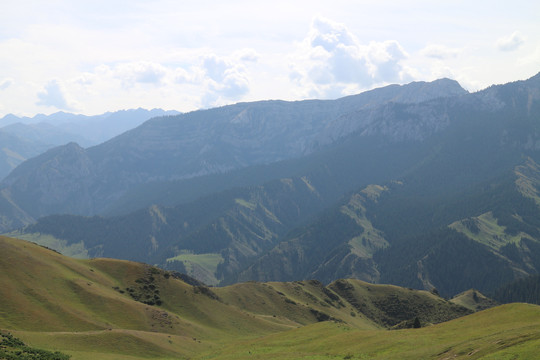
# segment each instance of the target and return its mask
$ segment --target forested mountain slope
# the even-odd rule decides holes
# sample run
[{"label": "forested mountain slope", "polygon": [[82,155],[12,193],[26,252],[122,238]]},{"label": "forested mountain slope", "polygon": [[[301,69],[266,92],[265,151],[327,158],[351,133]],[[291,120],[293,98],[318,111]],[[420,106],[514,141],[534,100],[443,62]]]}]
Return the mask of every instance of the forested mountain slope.
[{"label": "forested mountain slope", "polygon": [[[147,262],[167,268],[181,270],[212,284],[226,284],[244,280],[287,281],[316,278],[327,283],[345,276],[424,289],[436,288],[446,297],[473,288],[489,293],[505,283],[538,271],[538,196],[540,149],[540,74],[528,80],[491,87],[478,93],[432,99],[419,103],[389,103],[355,111],[334,119],[352,130],[325,145],[321,139],[317,149],[307,156],[265,166],[268,177],[276,169],[277,180],[253,177],[258,185],[234,187],[238,174],[249,174],[246,169],[215,176],[207,184],[198,189],[196,181],[178,183],[195,190],[199,197],[180,196],[173,206],[151,206],[138,211],[112,217],[48,216],[21,231],[29,237],[49,234],[70,244],[81,244],[91,256],[109,256]],[[95,166],[90,153],[72,144],[73,149],[62,156],[81,153],[72,162],[83,172]],[[91,185],[91,170],[88,177],[83,175],[74,190],[61,193],[67,199],[71,193],[92,197],[95,192],[85,192]],[[213,193],[211,183],[218,183],[221,175],[230,188]],[[145,201],[165,196],[156,190]],[[26,198],[29,207],[36,193],[27,193]],[[20,185],[17,179],[8,190],[12,191]],[[27,161],[29,172],[37,166]],[[233,111],[234,106],[214,111]]]}]

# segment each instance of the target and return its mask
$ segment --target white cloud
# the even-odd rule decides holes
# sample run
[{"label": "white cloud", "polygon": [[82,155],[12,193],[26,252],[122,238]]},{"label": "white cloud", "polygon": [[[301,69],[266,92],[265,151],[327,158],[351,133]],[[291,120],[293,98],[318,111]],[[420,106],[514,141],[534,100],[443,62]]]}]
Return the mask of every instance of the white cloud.
[{"label": "white cloud", "polygon": [[370,43],[368,50],[368,57],[373,65],[373,73],[374,83],[391,83],[408,81],[408,75],[403,70],[401,60],[407,59],[408,55],[402,47],[397,41],[392,40],[380,43],[374,42]]},{"label": "white cloud", "polygon": [[437,44],[430,44],[420,51],[420,54],[424,56],[441,60],[450,58],[454,58],[458,56],[461,51],[460,49],[452,48],[443,45]]},{"label": "white cloud", "polygon": [[293,56],[290,73],[290,78],[306,93],[310,96],[333,97],[345,95],[378,85],[393,82],[402,82],[410,78],[401,61],[409,56],[400,44],[395,40],[380,42],[371,42],[367,45],[361,44],[357,37],[345,26],[317,16],[312,22],[311,28],[307,36],[301,44],[298,52]]},{"label": "white cloud", "polygon": [[342,24],[336,23],[320,17],[316,17],[313,21],[311,27],[308,37],[310,45],[314,47],[320,46],[330,53],[339,45],[350,46],[355,46],[358,42],[354,35],[348,31],[348,29]]},{"label": "white cloud", "polygon": [[137,62],[125,63],[117,65],[115,69],[115,76],[120,79],[125,83],[131,85],[135,83],[159,84],[168,72],[168,69],[160,64],[152,62],[146,62]]},{"label": "white cloud", "polygon": [[499,50],[504,51],[513,51],[518,49],[525,41],[524,37],[518,31],[514,31],[511,35],[499,38],[496,43],[497,46]]},{"label": "white cloud", "polygon": [[255,50],[250,48],[246,48],[239,51],[237,51],[231,56],[241,62],[256,62],[260,59],[261,55],[256,51]]},{"label": "white cloud", "polygon": [[0,90],[4,90],[8,88],[13,82],[14,81],[10,78],[9,78],[2,80],[0,83]]},{"label": "white cloud", "polygon": [[197,67],[192,67],[188,70],[180,67],[174,70],[173,75],[173,82],[179,84],[187,84],[192,83],[201,82],[205,75],[205,72],[201,68]]},{"label": "white cloud", "polygon": [[213,80],[219,82],[223,81],[226,71],[230,66],[225,60],[224,58],[221,58],[216,55],[212,54],[204,58],[203,62],[203,66],[206,71],[207,75]]},{"label": "white cloud", "polygon": [[[412,80],[432,80],[440,76],[453,77],[465,86],[471,83],[477,89],[534,75],[539,69],[540,24],[536,15],[540,10],[540,1],[516,0],[511,5],[486,7],[481,3],[461,1],[460,5],[415,0],[408,2],[317,0],[247,2],[243,0],[189,2],[163,0],[81,1],[55,0],[54,5],[34,0],[4,0],[0,18],[0,115],[5,112],[29,115],[55,109],[36,104],[53,103],[54,84],[48,91],[42,87],[54,78],[58,89],[57,104],[79,109],[88,115],[134,107],[160,107],[184,111],[242,101],[269,99],[297,100],[316,97],[335,98],[395,82],[402,83]],[[519,55],[500,56],[499,50],[519,49]],[[510,35],[497,41],[493,34]]]},{"label": "white cloud", "polygon": [[[205,81],[207,85],[206,92],[203,98],[202,103],[203,107],[207,107],[211,106],[220,105],[227,100],[237,100],[249,92],[249,76],[245,65],[237,59],[232,58],[220,57],[214,54],[206,56],[203,60],[203,65],[207,78]],[[250,63],[254,58],[250,54],[247,58]],[[240,59],[245,58],[241,54]]]},{"label": "white cloud", "polygon": [[63,110],[75,110],[71,105],[69,105],[64,94],[64,92],[57,80],[51,80],[45,85],[44,89],[37,94],[39,100],[38,100],[36,104],[41,106],[52,107]]},{"label": "white cloud", "polygon": [[[97,66],[92,70],[79,75],[69,82],[71,91],[78,92],[77,98],[96,97],[110,94],[108,101],[120,101],[120,98],[129,97],[131,106],[144,106],[135,102],[144,98],[145,102],[153,100],[154,104],[146,105],[151,107],[164,106],[154,102],[159,98],[170,103],[174,101],[173,106],[165,106],[169,108],[180,108],[182,101],[188,98],[191,102],[190,109],[222,105],[241,100],[250,90],[250,77],[249,68],[252,64],[256,64],[259,58],[258,52],[247,49],[236,52],[229,56],[220,56],[208,52],[195,54],[190,58],[180,64],[176,63],[164,63],[144,61],[130,62],[123,62],[115,64],[104,64]],[[183,94],[180,101],[178,94]]]}]

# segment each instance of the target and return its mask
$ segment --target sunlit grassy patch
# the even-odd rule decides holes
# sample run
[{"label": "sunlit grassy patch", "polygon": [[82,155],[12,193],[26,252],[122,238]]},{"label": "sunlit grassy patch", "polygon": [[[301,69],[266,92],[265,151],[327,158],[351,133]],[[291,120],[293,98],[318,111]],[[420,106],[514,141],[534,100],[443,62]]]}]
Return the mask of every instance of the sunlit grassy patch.
[{"label": "sunlit grassy patch", "polygon": [[199,254],[187,253],[183,253],[166,260],[169,262],[178,261],[183,263],[187,274],[200,280],[209,285],[216,285],[219,281],[215,276],[218,265],[224,260],[221,254],[215,253]]},{"label": "sunlit grassy patch", "polygon": [[66,240],[58,239],[51,235],[36,233],[24,233],[17,231],[15,231],[4,235],[29,241],[49,248],[57,251],[65,255],[70,257],[83,259],[88,257],[88,252],[85,247],[83,242],[68,245]]},{"label": "sunlit grassy patch", "polygon": [[[491,212],[488,212],[477,217],[455,222],[450,225],[450,228],[462,233],[473,240],[497,250],[510,243],[518,244],[522,237],[528,237],[528,235],[521,233],[514,235],[510,235],[505,232],[506,228],[498,224],[498,222]],[[472,229],[468,222],[473,222],[474,229]]]}]

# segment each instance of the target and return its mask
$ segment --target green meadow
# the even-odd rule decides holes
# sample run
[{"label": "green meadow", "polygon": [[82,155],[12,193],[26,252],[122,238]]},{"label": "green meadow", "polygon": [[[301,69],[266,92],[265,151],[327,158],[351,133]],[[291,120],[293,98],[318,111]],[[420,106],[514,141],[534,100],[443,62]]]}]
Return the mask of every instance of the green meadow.
[{"label": "green meadow", "polygon": [[[75,359],[375,359],[534,359],[540,346],[540,306],[526,304],[507,304],[472,313],[471,297],[485,299],[481,294],[463,293],[457,301],[448,301],[428,292],[385,285],[374,285],[355,280],[340,280],[327,286],[317,281],[277,282],[264,283],[248,282],[220,288],[189,285],[167,272],[145,264],[109,259],[73,259],[26,241],[0,237],[0,331],[11,333],[30,347],[65,354]],[[412,319],[420,319],[421,328],[411,328]]]}]

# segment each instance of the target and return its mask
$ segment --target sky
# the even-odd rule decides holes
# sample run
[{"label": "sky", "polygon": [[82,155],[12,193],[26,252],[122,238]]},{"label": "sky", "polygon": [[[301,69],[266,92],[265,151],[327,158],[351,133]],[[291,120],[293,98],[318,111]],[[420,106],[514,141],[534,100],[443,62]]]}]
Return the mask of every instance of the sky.
[{"label": "sky", "polygon": [[444,77],[455,79],[468,91],[478,91],[491,85],[526,79],[540,72],[540,2],[531,0],[487,1],[362,0],[358,1],[326,0],[219,1],[65,0],[0,0],[0,117],[10,113],[20,116],[31,116],[62,111],[91,115],[131,108],[159,108],[184,112],[239,102],[271,99],[298,100],[317,98],[332,99],[395,83],[402,84],[414,81],[430,81]]}]

